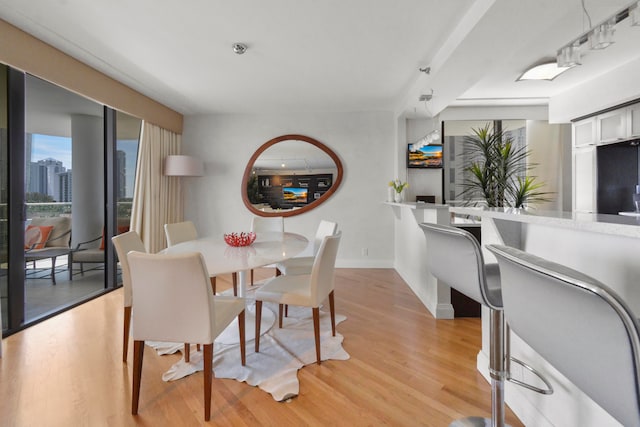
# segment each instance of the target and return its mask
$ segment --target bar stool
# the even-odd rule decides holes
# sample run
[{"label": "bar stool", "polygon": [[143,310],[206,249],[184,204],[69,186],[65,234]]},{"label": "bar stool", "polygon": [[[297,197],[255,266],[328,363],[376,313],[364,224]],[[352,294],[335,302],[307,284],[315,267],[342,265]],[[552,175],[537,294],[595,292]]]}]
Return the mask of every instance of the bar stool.
[{"label": "bar stool", "polygon": [[600,282],[582,273],[511,247],[489,244],[486,248],[496,255],[501,271],[505,315],[512,329],[530,346],[567,378],[624,426],[640,426],[640,325],[635,314],[615,292]]},{"label": "bar stool", "polygon": [[[428,254],[427,263],[432,275],[452,287],[490,309],[490,346],[489,369],[492,393],[492,419],[474,416],[453,421],[450,426],[464,427],[483,426],[504,427],[504,381],[509,380],[519,385],[543,394],[553,393],[550,384],[536,371],[519,360],[509,357],[507,337],[509,333],[504,320],[500,276],[500,271],[497,264],[485,264],[480,246],[475,237],[467,231],[456,227],[427,223],[419,224],[425,234]],[[539,377],[548,388],[543,389],[509,378],[509,361],[516,362]]]}]

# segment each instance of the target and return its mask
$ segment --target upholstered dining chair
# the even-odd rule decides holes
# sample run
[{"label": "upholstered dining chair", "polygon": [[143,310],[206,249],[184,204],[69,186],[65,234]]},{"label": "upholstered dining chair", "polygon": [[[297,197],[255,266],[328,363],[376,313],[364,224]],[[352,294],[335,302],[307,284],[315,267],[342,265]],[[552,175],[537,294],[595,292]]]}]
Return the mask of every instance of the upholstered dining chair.
[{"label": "upholstered dining chair", "polygon": [[213,353],[213,344],[216,337],[237,317],[239,327],[241,364],[245,366],[245,299],[236,297],[214,295],[209,285],[208,272],[202,255],[197,252],[181,254],[148,254],[140,252],[129,252],[128,259],[131,275],[133,297],[132,332],[134,343],[134,355],[132,405],[132,414],[137,414],[140,391],[144,346],[145,340],[195,343],[203,345],[205,420],[210,420]]},{"label": "upholstered dining chair", "polygon": [[[293,275],[304,274],[310,274],[316,256],[319,248],[325,236],[336,234],[338,226],[337,223],[325,220],[321,220],[316,232],[313,243],[313,256],[294,257],[276,264],[276,275],[285,274]],[[284,317],[288,316],[288,305],[284,305]]]},{"label": "upholstered dining chair", "polygon": [[291,275],[304,274],[310,274],[314,261],[324,237],[335,234],[338,227],[337,223],[325,220],[321,220],[317,229],[313,242],[313,256],[296,257],[277,263],[276,267],[280,274],[287,274]]},{"label": "upholstered dining chair", "polygon": [[617,293],[597,280],[580,272],[514,248],[498,245],[488,245],[487,249],[496,255],[500,267],[502,279],[502,294],[505,316],[512,330],[547,361],[624,426],[640,426],[640,325],[635,314]]},{"label": "upholstered dining chair", "polygon": [[195,225],[192,221],[182,221],[184,222],[165,224],[164,229],[168,247],[187,241],[194,240],[198,238],[198,234]]},{"label": "upholstered dining chair", "polygon": [[[265,217],[253,216],[251,226],[251,231],[257,234],[261,232],[284,232],[284,217]],[[254,281],[254,272],[251,268],[250,275],[250,282],[253,287]]]},{"label": "upholstered dining chair", "polygon": [[[168,247],[184,242],[197,239],[198,235],[195,225],[192,221],[182,221],[184,222],[165,224],[164,227]],[[232,281],[234,296],[237,296],[237,274],[235,271],[232,275]],[[210,282],[214,295],[216,292],[217,280],[215,276],[210,276]]]},{"label": "upholstered dining chair", "polygon": [[124,295],[124,313],[123,336],[123,363],[127,361],[128,348],[130,328],[132,301],[131,280],[129,265],[127,259],[127,253],[131,251],[143,252],[147,251],[137,232],[133,231],[129,231],[112,237],[112,241],[114,245],[118,259],[120,264]]},{"label": "upholstered dining chair", "polygon": [[334,294],[335,263],[339,244],[342,234],[339,232],[334,235],[324,237],[319,249],[312,268],[311,274],[303,275],[281,275],[270,279],[257,290],[255,294],[256,303],[255,346],[255,351],[259,353],[261,313],[263,301],[279,303],[278,327],[282,329],[283,309],[284,304],[303,306],[312,308],[317,364],[321,364],[319,316],[319,308],[323,301],[328,298],[330,309],[332,335],[335,336],[335,317]]}]

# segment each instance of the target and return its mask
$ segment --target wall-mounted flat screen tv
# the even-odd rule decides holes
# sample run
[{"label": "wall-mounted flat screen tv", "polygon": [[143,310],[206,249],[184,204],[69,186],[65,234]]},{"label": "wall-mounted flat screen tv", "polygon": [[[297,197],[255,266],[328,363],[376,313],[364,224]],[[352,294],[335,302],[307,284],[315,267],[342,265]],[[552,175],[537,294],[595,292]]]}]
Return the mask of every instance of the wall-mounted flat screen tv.
[{"label": "wall-mounted flat screen tv", "polygon": [[409,144],[408,148],[407,167],[410,168],[443,168],[443,145],[426,145],[420,148],[411,149],[413,144]]},{"label": "wall-mounted flat screen tv", "polygon": [[282,192],[283,190],[283,198],[285,203],[296,204],[306,204],[307,202],[308,188],[294,187],[283,187]]}]

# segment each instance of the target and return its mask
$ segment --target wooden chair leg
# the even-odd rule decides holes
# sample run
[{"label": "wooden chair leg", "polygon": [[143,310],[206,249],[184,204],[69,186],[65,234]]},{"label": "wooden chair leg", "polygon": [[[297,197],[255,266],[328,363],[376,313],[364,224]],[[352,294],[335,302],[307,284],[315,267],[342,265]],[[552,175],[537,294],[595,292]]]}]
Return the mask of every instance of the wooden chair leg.
[{"label": "wooden chair leg", "polygon": [[[234,296],[237,296],[238,294],[238,277],[237,272],[233,272],[235,273],[232,273],[232,280]],[[253,281],[252,279],[252,283],[253,285]],[[252,271],[253,273],[253,270]]]},{"label": "wooden chair leg", "polygon": [[189,343],[185,343],[184,346],[184,358],[186,363],[189,363],[190,361],[190,345]]},{"label": "wooden chair leg", "polygon": [[241,364],[244,366],[246,365],[246,345],[245,340],[246,342],[245,335],[245,310],[238,314],[239,335],[240,341]]},{"label": "wooden chair leg", "polygon": [[279,308],[278,319],[279,328],[282,328],[283,322],[283,304],[279,304]]},{"label": "wooden chair leg", "polygon": [[317,360],[317,364],[321,364],[320,345],[320,339],[319,316],[319,307],[314,307],[312,310],[313,312],[314,334],[315,338],[316,352]]},{"label": "wooden chair leg", "polygon": [[288,317],[288,304],[285,304],[284,307],[284,317]]},{"label": "wooden chair leg", "polygon": [[259,352],[260,334],[261,319],[262,305],[262,301],[258,300],[256,300],[255,305],[255,314],[256,318],[255,325],[255,353]]},{"label": "wooden chair leg", "polygon": [[201,351],[201,345],[199,344],[197,344],[196,349],[198,352]]},{"label": "wooden chair leg", "polygon": [[144,341],[134,341],[133,368],[132,412],[135,416],[138,412],[140,390],[142,369],[143,358],[144,348]]},{"label": "wooden chair leg", "polygon": [[125,363],[127,362],[128,348],[130,330],[131,312],[132,308],[133,307],[129,306],[124,308],[124,313],[123,336],[123,362]]},{"label": "wooden chair leg", "polygon": [[332,290],[329,294],[330,315],[331,316],[332,336],[335,336],[335,314],[334,295],[334,291]]},{"label": "wooden chair leg", "polygon": [[250,283],[252,287],[254,284],[254,271],[255,270],[251,269],[250,274]]},{"label": "wooden chair leg", "polygon": [[216,293],[216,283],[217,283],[215,275],[210,277],[210,282],[213,294],[215,295]]},{"label": "wooden chair leg", "polygon": [[205,421],[210,421],[211,405],[212,383],[212,375],[213,377],[212,369],[213,347],[213,343],[209,344],[205,344],[203,349],[204,373],[204,392],[205,414]]}]

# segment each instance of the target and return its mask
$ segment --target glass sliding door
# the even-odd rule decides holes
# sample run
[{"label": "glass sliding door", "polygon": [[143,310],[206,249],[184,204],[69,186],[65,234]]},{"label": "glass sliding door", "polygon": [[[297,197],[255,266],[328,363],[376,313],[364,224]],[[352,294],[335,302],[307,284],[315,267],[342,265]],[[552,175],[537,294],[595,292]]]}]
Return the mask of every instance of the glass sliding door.
[{"label": "glass sliding door", "polygon": [[129,229],[134,188],[140,134],[141,130],[142,120],[118,111],[116,115],[116,171],[115,177],[116,187],[117,213],[118,233]]},{"label": "glass sliding door", "polygon": [[141,120],[101,105],[43,80],[0,64],[0,308],[3,336],[8,335],[120,286],[115,255],[110,240],[110,236],[129,230]]},{"label": "glass sliding door", "polygon": [[[25,323],[33,321],[85,300],[103,291],[106,287],[104,269],[105,261],[103,235],[105,217],[104,198],[104,127],[103,106],[36,77],[27,74],[25,84],[26,89],[25,144],[25,199],[26,203],[25,256]],[[31,250],[32,235],[36,235],[37,246]],[[45,238],[47,227],[52,227],[51,234]]]},{"label": "glass sliding door", "polygon": [[[135,177],[142,120],[125,113],[105,108],[106,138],[107,177],[106,196],[106,206],[115,206],[115,211],[107,210],[107,232],[108,237],[129,231],[130,226]],[[121,285],[121,276],[117,268],[117,260],[110,239],[107,240],[107,264],[109,268],[107,272],[107,282],[116,286]]]},{"label": "glass sliding door", "polygon": [[8,281],[9,277],[8,274],[9,262],[8,258],[9,250],[9,239],[8,196],[9,192],[8,183],[8,114],[7,67],[0,63],[0,314],[1,312],[0,322],[3,331],[7,328],[9,324],[8,312],[9,314],[8,299],[9,294]]}]

